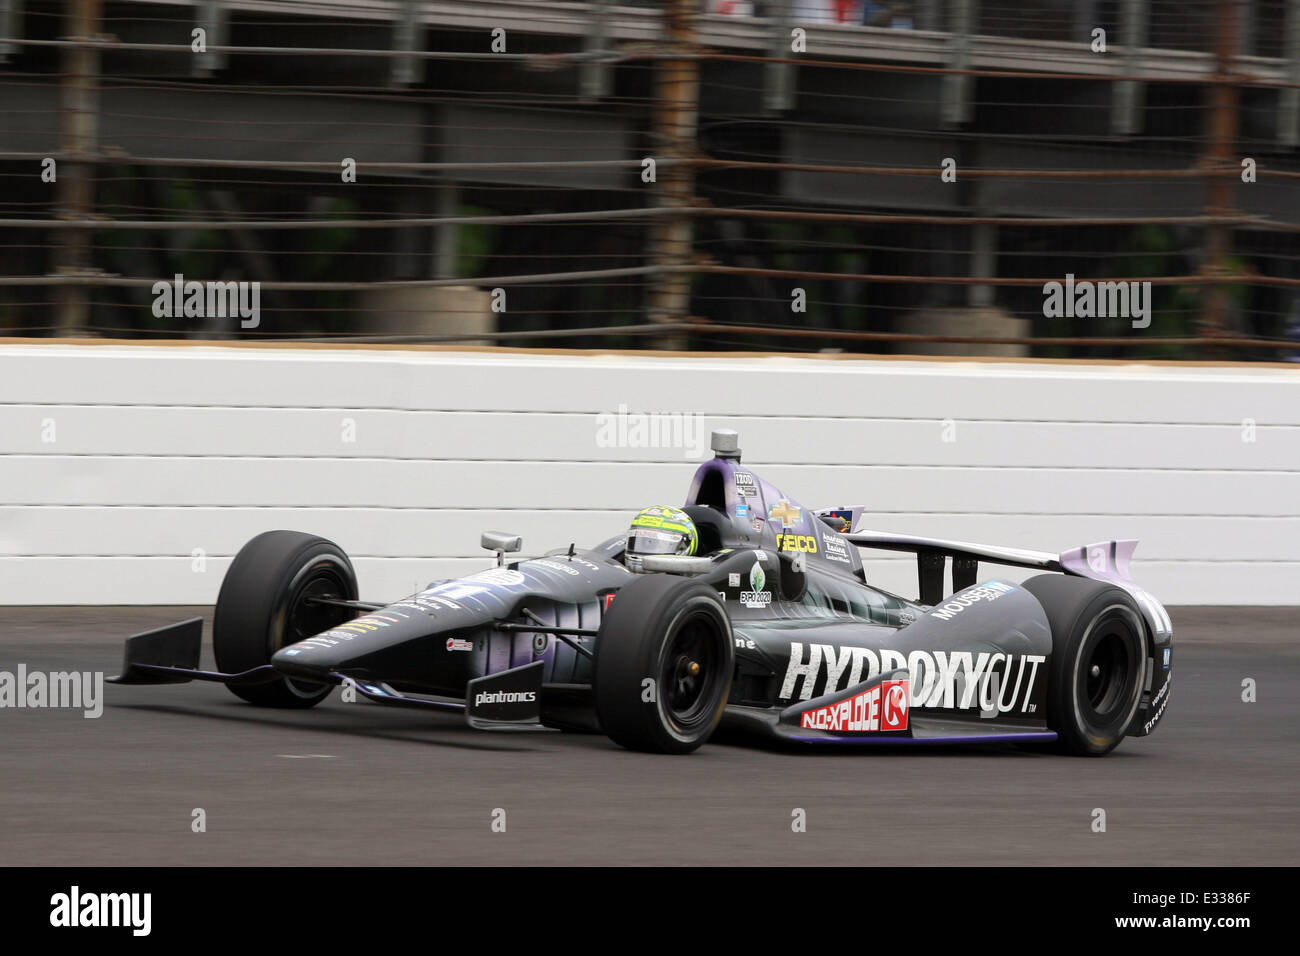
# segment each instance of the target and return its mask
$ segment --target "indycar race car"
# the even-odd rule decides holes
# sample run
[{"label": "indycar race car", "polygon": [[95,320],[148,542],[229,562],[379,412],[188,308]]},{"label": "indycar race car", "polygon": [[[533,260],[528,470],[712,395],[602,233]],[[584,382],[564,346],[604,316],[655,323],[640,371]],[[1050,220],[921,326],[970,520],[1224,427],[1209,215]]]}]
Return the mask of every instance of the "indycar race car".
[{"label": "indycar race car", "polygon": [[[1164,606],[1132,581],[1127,569],[1136,541],[1110,541],[1057,554],[856,530],[862,507],[810,510],[742,465],[735,431],[713,433],[714,458],[698,467],[683,509],[649,509],[660,515],[676,514],[691,536],[688,553],[633,553],[633,535],[622,534],[586,551],[570,544],[536,558],[505,561],[523,547],[516,535],[484,533],[481,544],[496,554],[496,567],[442,582],[391,603],[361,601],[349,557],[329,540],[298,532],[273,530],[253,538],[236,555],[221,585],[212,628],[216,671],[199,670],[202,618],[129,637],[120,685],[218,681],[249,703],[270,707],[311,708],[339,685],[378,703],[461,713],[475,729],[598,730],[626,748],[680,754],[699,748],[721,723],[800,745],[878,745],[1001,742],[1052,744],[1078,755],[1105,755],[1126,736],[1148,736],[1163,718],[1170,696],[1172,625]],[[867,583],[858,547],[915,553],[920,596],[907,600]],[[977,578],[980,562],[1040,570],[1023,583]],[[952,591],[944,587],[950,562]]]}]

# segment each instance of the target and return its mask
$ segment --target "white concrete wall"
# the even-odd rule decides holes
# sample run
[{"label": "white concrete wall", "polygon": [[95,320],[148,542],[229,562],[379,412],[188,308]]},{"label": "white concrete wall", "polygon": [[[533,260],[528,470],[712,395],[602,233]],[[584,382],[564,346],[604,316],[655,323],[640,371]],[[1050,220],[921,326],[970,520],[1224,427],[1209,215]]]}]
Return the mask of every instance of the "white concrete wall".
[{"label": "white concrete wall", "polygon": [[[1055,551],[1109,537],[1139,537],[1135,574],[1155,595],[1172,604],[1300,604],[1300,369],[753,358],[677,358],[420,351],[128,346],[0,345],[0,604],[211,604],[230,559],[246,539],[265,529],[292,528],[329,536],[353,556],[366,598],[392,599],[432,580],[483,567],[491,559],[476,547],[481,529],[521,532],[527,553],[612,536],[645,504],[681,502],[699,457],[678,449],[601,447],[596,414],[618,410],[700,413],[703,431],[723,424],[740,430],[745,462],[810,507],[865,503],[869,527]],[[869,577],[888,589],[916,593],[911,557],[867,552]],[[206,570],[193,570],[193,550],[206,554]],[[944,442],[945,419],[953,421],[956,441]],[[1255,421],[1254,442],[1243,440],[1246,419]]]}]

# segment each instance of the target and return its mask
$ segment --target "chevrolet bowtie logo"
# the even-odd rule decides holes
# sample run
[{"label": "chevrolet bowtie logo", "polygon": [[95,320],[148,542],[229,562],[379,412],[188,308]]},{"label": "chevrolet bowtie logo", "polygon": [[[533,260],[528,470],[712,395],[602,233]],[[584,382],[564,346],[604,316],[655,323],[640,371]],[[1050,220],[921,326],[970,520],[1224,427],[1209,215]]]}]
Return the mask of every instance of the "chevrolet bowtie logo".
[{"label": "chevrolet bowtie logo", "polygon": [[801,517],[801,509],[792,506],[788,500],[784,499],[770,509],[768,515],[769,519],[780,519],[783,528],[792,527]]}]

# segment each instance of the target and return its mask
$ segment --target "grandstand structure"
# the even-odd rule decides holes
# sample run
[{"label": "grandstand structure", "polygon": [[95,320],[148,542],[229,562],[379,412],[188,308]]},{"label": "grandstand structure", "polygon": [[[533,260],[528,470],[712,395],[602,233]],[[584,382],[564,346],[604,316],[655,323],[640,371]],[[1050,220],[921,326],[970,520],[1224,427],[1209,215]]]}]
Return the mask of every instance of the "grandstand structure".
[{"label": "grandstand structure", "polygon": [[[1038,0],[530,2],[523,0],[0,0],[0,336],[267,339],[713,350],[741,349],[1064,357],[1291,360],[1300,347],[1300,0]],[[258,283],[260,317],[158,314],[158,282]],[[1127,314],[1055,315],[1044,305],[1047,283],[1150,283],[1147,325]]]}]

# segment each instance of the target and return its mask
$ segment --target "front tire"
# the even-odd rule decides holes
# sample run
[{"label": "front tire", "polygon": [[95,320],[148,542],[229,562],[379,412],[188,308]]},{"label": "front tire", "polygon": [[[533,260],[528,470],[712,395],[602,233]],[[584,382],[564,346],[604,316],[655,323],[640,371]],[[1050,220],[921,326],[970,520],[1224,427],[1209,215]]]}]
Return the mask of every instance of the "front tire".
[{"label": "front tire", "polygon": [[[237,554],[223,580],[214,615],[214,654],[219,671],[233,674],[268,664],[274,652],[352,619],[357,613],[351,609],[311,603],[310,598],[330,596],[355,601],[358,593],[355,573],[345,553],[331,541],[304,533],[280,530],[263,533],[248,541]],[[300,709],[312,707],[329,695],[332,686],[285,678],[274,683],[245,687],[227,686],[236,696],[259,706]]]},{"label": "front tire", "polygon": [[733,634],[725,608],[712,588],[688,579],[666,575],[650,575],[633,580],[619,591],[602,620],[595,650],[593,690],[596,713],[604,733],[627,749],[657,753],[684,754],[698,749],[717,728],[729,695],[734,668]]},{"label": "front tire", "polygon": [[1140,705],[1147,660],[1145,629],[1135,602],[1125,591],[1112,585],[1065,575],[1043,575],[1028,579],[1022,586],[1040,602],[1048,618],[1053,638],[1053,649],[1049,672],[1047,715],[1048,727],[1057,733],[1061,749],[1077,755],[1102,756],[1119,745]]}]

